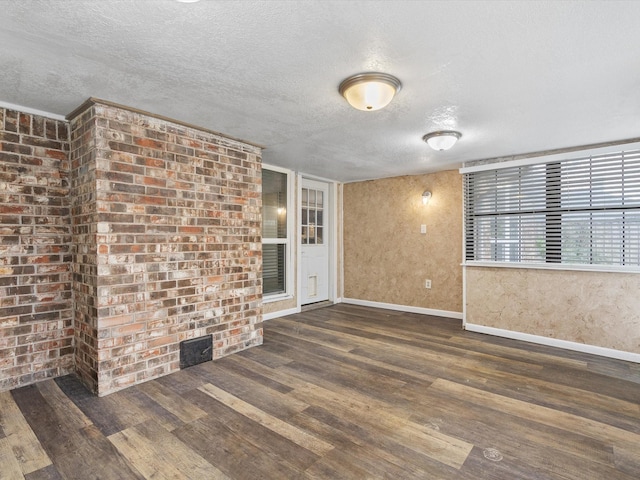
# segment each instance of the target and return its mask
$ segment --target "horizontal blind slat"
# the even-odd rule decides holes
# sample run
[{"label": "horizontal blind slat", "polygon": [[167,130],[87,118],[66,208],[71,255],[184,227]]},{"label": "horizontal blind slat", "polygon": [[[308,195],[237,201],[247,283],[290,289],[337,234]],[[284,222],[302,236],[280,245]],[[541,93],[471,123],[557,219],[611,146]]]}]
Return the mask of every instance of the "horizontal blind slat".
[{"label": "horizontal blind slat", "polygon": [[476,172],[465,174],[465,244],[467,260],[556,262],[622,265],[640,265],[640,150],[629,152],[616,152],[547,163]]}]

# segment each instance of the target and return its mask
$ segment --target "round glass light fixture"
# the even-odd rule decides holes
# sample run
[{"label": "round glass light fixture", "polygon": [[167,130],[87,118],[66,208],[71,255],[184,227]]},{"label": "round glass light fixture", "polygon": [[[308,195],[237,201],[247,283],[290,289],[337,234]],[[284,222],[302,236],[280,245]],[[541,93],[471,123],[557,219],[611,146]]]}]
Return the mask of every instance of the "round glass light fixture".
[{"label": "round glass light fixture", "polygon": [[423,140],[433,149],[438,151],[442,151],[450,149],[457,141],[462,136],[460,132],[454,131],[446,130],[444,131],[438,131],[429,133],[423,136]]},{"label": "round glass light fixture", "polygon": [[381,109],[390,103],[396,93],[400,91],[402,84],[397,78],[389,74],[373,72],[368,72],[355,75],[343,80],[339,86],[339,92],[347,101],[354,108],[364,111],[373,111]]}]

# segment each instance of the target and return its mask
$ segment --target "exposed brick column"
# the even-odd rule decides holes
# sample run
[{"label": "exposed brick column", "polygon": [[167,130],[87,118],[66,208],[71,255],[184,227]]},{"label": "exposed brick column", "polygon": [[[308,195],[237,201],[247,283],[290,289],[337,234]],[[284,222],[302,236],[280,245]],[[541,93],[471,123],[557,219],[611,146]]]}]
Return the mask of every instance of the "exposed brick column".
[{"label": "exposed brick column", "polygon": [[73,243],[76,248],[72,266],[73,272],[74,309],[75,356],[76,372],[93,392],[98,392],[98,263],[97,240],[98,215],[96,197],[96,153],[95,140],[97,127],[93,109],[88,109],[81,115],[75,118],[71,130],[71,207]]},{"label": "exposed brick column", "polygon": [[[213,334],[214,359],[245,348],[262,343],[262,308],[260,215],[261,207],[261,148],[96,100],[75,112],[72,121],[72,156],[74,173],[74,239],[79,243],[75,267],[77,314],[78,369],[91,387],[101,395],[175,371],[179,368],[179,341]],[[95,198],[89,185],[95,179]],[[79,187],[88,179],[87,189]]]},{"label": "exposed brick column", "polygon": [[0,390],[14,388],[73,371],[73,330],[70,262],[71,258],[71,236],[68,197],[69,190],[68,131],[66,122],[6,109],[0,107]]}]

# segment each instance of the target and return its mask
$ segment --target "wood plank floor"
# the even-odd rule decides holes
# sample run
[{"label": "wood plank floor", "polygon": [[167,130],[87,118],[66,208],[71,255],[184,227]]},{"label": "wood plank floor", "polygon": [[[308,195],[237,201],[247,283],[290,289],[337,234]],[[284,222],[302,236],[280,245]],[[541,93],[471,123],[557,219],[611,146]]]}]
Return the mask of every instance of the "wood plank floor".
[{"label": "wood plank floor", "polygon": [[0,479],[320,479],[640,479],[640,365],[466,332],[456,320],[340,304],[265,322],[263,345],[101,398],[90,395],[73,375],[0,394]]}]

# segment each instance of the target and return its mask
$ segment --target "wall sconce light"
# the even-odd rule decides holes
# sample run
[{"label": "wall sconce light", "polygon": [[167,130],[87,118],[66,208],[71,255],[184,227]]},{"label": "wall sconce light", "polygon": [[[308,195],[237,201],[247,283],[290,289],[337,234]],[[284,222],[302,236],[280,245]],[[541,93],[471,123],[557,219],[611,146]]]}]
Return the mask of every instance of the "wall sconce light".
[{"label": "wall sconce light", "polygon": [[281,216],[285,214],[286,213],[286,209],[283,207],[279,207],[277,210],[277,214]]},{"label": "wall sconce light", "polygon": [[423,205],[428,205],[429,202],[432,196],[432,193],[429,191],[424,191],[422,195],[422,201]]},{"label": "wall sconce light", "polygon": [[343,80],[339,86],[339,92],[347,101],[354,108],[365,111],[373,111],[381,109],[390,103],[396,93],[400,91],[402,84],[396,77],[384,73],[370,72],[355,75]]},{"label": "wall sconce light", "polygon": [[460,132],[454,131],[435,131],[427,134],[423,136],[423,140],[433,149],[438,151],[442,151],[450,149],[457,141],[462,136]]}]

